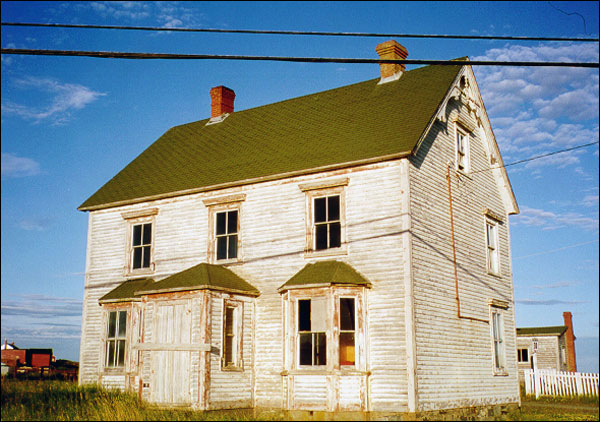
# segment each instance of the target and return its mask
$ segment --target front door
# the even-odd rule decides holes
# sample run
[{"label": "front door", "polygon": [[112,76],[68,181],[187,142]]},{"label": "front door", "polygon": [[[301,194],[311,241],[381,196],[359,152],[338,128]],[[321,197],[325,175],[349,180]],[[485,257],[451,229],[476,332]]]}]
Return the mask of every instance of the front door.
[{"label": "front door", "polygon": [[177,350],[179,346],[183,348],[191,343],[191,310],[190,301],[186,301],[161,303],[157,301],[153,321],[153,334],[155,349],[152,353],[151,363],[152,367],[152,379],[150,385],[150,402],[171,405],[191,405],[191,350]]}]

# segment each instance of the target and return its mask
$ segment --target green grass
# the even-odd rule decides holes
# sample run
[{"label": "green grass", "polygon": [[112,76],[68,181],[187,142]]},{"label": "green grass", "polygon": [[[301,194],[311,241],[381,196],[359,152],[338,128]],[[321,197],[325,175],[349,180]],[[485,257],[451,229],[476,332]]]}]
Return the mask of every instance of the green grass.
[{"label": "green grass", "polygon": [[[285,416],[280,412],[254,414],[250,411],[239,410],[206,412],[181,409],[162,409],[139,402],[136,394],[104,389],[96,386],[78,386],[75,382],[44,380],[23,380],[3,379],[1,387],[1,413],[3,422],[21,420],[27,421],[40,420],[73,421],[78,420],[100,421],[115,420],[132,421],[136,420],[159,421],[194,421],[203,420],[212,421],[285,420]],[[521,409],[503,416],[502,420],[527,421],[563,420],[580,421],[598,420],[598,397],[543,397],[537,400],[533,397],[523,395]]]}]

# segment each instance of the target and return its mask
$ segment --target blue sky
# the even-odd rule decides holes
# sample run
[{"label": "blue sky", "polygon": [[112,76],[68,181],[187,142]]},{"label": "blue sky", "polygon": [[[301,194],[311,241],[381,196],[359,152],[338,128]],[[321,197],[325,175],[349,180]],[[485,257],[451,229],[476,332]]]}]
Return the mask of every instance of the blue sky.
[{"label": "blue sky", "polygon": [[[379,77],[377,64],[318,64],[259,61],[187,60],[138,60],[2,55],[1,78],[1,141],[2,165],[1,196],[1,337],[22,347],[52,347],[58,358],[78,360],[85,264],[88,214],[76,210],[79,205],[172,126],[210,117],[209,88],[222,84],[236,91],[236,111]],[[598,2],[71,2],[1,2],[2,22],[24,22],[236,29],[559,37],[598,37]],[[579,370],[598,372],[598,144],[507,168],[521,213],[510,218],[517,326],[563,325],[562,311],[573,312]],[[546,67],[479,67],[473,67],[505,164],[598,140],[598,69]],[[13,48],[202,54],[362,58],[377,58],[374,47],[387,37],[332,37],[129,31],[48,28],[2,27],[1,48]],[[598,43],[456,40],[397,38],[409,50],[409,59],[449,59],[468,56],[473,60],[556,61],[598,62]]]}]

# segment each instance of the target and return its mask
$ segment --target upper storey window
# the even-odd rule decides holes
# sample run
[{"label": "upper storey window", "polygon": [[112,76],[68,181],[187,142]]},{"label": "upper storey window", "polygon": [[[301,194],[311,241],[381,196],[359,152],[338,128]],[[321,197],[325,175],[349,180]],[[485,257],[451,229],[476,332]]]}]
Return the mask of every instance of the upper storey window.
[{"label": "upper storey window", "polygon": [[345,212],[345,197],[348,178],[322,181],[304,184],[298,187],[306,194],[306,244],[305,251],[309,256],[347,254]]},{"label": "upper storey window", "polygon": [[470,171],[469,135],[466,131],[462,129],[459,125],[455,125],[455,148],[456,154],[455,158],[456,164],[456,169],[466,173]]},{"label": "upper storey window", "polygon": [[236,259],[238,250],[238,209],[234,210],[216,213],[215,241],[216,243],[216,259],[219,260]]},{"label": "upper storey window", "polygon": [[213,198],[209,198],[202,200],[208,209],[208,219],[209,223],[208,234],[208,261],[212,263],[219,264],[242,262],[242,241],[241,237],[242,231],[241,227],[242,205],[246,198],[246,194],[235,194]]},{"label": "upper storey window", "polygon": [[127,260],[126,273],[148,273],[154,271],[154,249],[155,215],[159,213],[157,208],[153,208],[126,212],[122,213],[122,217],[128,222],[127,251]]},{"label": "upper storey window", "polygon": [[315,250],[320,250],[332,248],[336,248],[341,246],[341,231],[340,208],[340,195],[334,195],[332,196],[320,197],[314,199],[314,222],[315,244]]},{"label": "upper storey window", "polygon": [[137,224],[132,226],[133,233],[132,234],[132,268],[133,270],[145,268],[150,268],[151,260],[152,232],[152,223],[146,223],[142,224]]}]

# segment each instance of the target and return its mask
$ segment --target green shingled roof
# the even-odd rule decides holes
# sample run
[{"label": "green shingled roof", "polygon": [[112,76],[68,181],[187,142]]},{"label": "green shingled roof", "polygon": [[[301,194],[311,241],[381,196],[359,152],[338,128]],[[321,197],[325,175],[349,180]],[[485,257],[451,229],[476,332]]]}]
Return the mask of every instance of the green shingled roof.
[{"label": "green shingled roof", "polygon": [[548,326],[544,327],[532,327],[518,328],[516,329],[517,335],[561,335],[567,330],[568,326]]},{"label": "green shingled roof", "polygon": [[150,278],[142,278],[144,279],[128,280],[121,284],[99,299],[99,302],[104,303],[110,302],[129,301],[139,298],[139,295],[136,295],[135,292],[144,288],[149,285],[153,284],[154,280]]},{"label": "green shingled roof", "polygon": [[79,210],[92,210],[154,198],[174,195],[215,186],[226,186],[246,181],[334,166],[396,154],[410,153],[418,142],[445,96],[462,65],[456,66],[428,66],[405,72],[399,80],[379,85],[376,79],[233,113],[222,122],[206,126],[208,119],[174,127],[168,131],[81,205]]},{"label": "green shingled roof", "polygon": [[348,264],[339,261],[331,260],[329,261],[321,261],[314,263],[309,263],[278,289],[280,292],[290,288],[324,284],[364,286],[370,287],[371,283]]},{"label": "green shingled roof", "polygon": [[259,292],[255,287],[248,283],[229,269],[219,265],[215,265],[204,263],[200,264],[161,280],[152,284],[147,284],[135,292],[138,295],[167,292],[206,289],[220,290],[257,296]]}]

